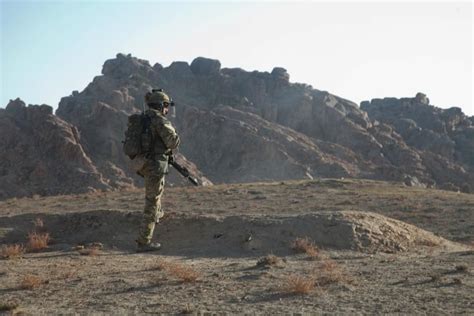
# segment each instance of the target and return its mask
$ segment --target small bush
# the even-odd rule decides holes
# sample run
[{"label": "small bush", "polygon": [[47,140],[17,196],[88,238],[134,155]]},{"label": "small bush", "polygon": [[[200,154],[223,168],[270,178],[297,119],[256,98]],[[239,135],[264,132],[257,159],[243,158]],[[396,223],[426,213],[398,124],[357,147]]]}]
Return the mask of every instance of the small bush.
[{"label": "small bush", "polygon": [[10,259],[19,258],[24,254],[25,250],[23,246],[24,245],[15,244],[13,245],[2,245],[0,248],[0,257],[3,259]]},{"label": "small bush", "polygon": [[319,267],[319,271],[317,281],[319,285],[325,285],[333,283],[336,283],[342,280],[343,277],[340,269],[335,261],[329,259],[322,262]]},{"label": "small bush", "polygon": [[156,266],[151,269],[155,270],[154,269],[161,271],[166,271],[172,264],[168,261],[164,260],[160,260],[156,265]]},{"label": "small bush", "polygon": [[193,269],[192,267],[174,262],[164,261],[166,260],[162,260],[158,262],[158,263],[155,269],[167,272],[174,277],[178,278],[181,282],[190,283],[195,282],[200,277],[200,273]]},{"label": "small bush", "polygon": [[314,258],[318,257],[319,253],[318,249],[311,240],[307,237],[303,238],[298,238],[293,241],[291,245],[291,248],[298,253],[306,253],[309,257]]},{"label": "small bush", "polygon": [[267,266],[278,265],[281,261],[281,259],[276,256],[272,254],[266,256],[261,258],[258,260],[256,265],[259,266]]},{"label": "small bush", "polygon": [[48,242],[49,244],[50,238],[49,233],[39,233],[35,232],[31,232],[28,236],[27,247],[29,251],[37,251],[42,250],[48,247]]},{"label": "small bush", "polygon": [[324,259],[319,266],[318,269],[314,270],[314,274],[316,278],[316,283],[321,286],[323,286],[335,283],[345,283],[352,284],[353,280],[334,260],[330,259]]},{"label": "small bush", "polygon": [[20,286],[20,288],[24,289],[28,289],[28,290],[37,288],[44,283],[42,279],[36,276],[32,275],[26,275],[22,280]]},{"label": "small bush", "polygon": [[285,293],[292,294],[307,294],[311,292],[315,287],[315,282],[313,278],[311,277],[292,274],[286,278],[285,282],[282,287]]},{"label": "small bush", "polygon": [[187,283],[191,283],[196,281],[199,278],[200,274],[191,267],[176,263],[168,268],[168,271],[183,282]]}]

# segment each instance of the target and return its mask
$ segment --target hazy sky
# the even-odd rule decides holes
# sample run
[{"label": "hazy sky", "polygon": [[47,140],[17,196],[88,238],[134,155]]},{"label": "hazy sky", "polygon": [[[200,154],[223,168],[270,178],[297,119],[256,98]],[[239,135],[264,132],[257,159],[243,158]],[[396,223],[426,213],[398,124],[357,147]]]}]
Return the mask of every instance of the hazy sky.
[{"label": "hazy sky", "polygon": [[104,61],[122,52],[166,66],[177,60],[190,62],[196,57],[201,56],[219,59],[223,67],[240,67],[246,70],[271,71],[276,65],[287,68],[292,82],[303,82],[356,102],[379,97],[412,97],[419,91],[426,93],[434,105],[442,107],[458,106],[470,115],[474,115],[473,94],[473,30],[471,2],[403,2],[387,3],[351,2],[347,3],[300,2],[296,3],[268,2],[183,2],[178,3],[150,1],[15,1],[1,0],[1,107],[5,106],[11,98],[21,97],[26,103],[38,104],[45,103],[56,107],[61,97],[70,94],[72,90],[82,91],[95,75],[99,75]]}]

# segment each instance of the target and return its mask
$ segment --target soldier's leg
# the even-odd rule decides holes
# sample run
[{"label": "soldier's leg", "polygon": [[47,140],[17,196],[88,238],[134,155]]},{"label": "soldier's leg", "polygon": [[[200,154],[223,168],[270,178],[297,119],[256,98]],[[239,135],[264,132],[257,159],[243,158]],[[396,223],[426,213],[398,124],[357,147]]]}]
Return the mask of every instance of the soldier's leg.
[{"label": "soldier's leg", "polygon": [[160,194],[159,194],[156,205],[157,205],[157,214],[155,223],[158,224],[160,218],[161,219],[164,215],[164,213],[161,204],[161,198],[163,194],[165,182],[165,177],[164,174],[161,178],[161,185],[160,183],[161,189]]},{"label": "soldier's leg", "polygon": [[154,229],[156,224],[155,224],[161,213],[161,197],[163,193],[164,185],[164,175],[158,174],[148,174],[144,176],[145,180],[145,203],[144,212],[142,220],[139,231],[139,237],[137,241],[140,244],[149,244],[153,236]]}]

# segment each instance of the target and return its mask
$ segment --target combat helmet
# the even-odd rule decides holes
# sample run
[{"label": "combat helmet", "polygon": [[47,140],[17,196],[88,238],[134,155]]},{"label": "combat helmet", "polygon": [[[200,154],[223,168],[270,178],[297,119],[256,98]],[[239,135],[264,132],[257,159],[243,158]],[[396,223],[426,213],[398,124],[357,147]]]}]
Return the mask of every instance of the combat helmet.
[{"label": "combat helmet", "polygon": [[147,92],[145,96],[145,101],[147,105],[154,108],[161,109],[164,107],[170,106],[174,106],[174,102],[173,101],[163,90],[164,89],[152,89],[152,91],[151,92]]}]

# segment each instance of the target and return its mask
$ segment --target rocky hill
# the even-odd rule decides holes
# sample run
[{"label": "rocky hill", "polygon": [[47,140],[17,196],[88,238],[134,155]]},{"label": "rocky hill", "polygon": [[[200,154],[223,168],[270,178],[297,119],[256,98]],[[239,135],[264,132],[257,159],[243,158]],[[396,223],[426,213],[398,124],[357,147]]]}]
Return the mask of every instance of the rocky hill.
[{"label": "rocky hill", "polygon": [[[100,155],[100,151],[91,150],[91,144],[85,141],[82,137],[76,126],[53,114],[52,106],[45,105],[32,105],[26,106],[22,100],[18,99],[10,102],[5,109],[0,109],[0,168],[0,199],[37,195],[53,195],[91,192],[99,190],[111,190],[119,188],[132,188],[136,185],[140,185],[141,178],[133,174],[132,161],[122,158],[120,147],[115,148],[115,153],[123,163],[120,168]],[[176,160],[187,168],[205,184],[212,184],[194,165],[183,156],[178,153]],[[186,180],[174,172],[167,178],[170,185],[183,185],[188,184]],[[115,145],[120,146],[121,136],[117,135]],[[98,149],[103,145],[102,140],[99,135]],[[100,132],[100,124],[95,128]],[[100,115],[94,118],[100,121]],[[116,123],[117,128],[124,129]],[[126,114],[124,121],[126,125]]]},{"label": "rocky hill", "polygon": [[[95,77],[82,92],[73,91],[71,95],[61,99],[55,117],[77,128],[81,149],[109,188],[120,188],[141,185],[141,181],[131,172],[130,163],[121,151],[121,143],[128,115],[143,110],[143,95],[152,88],[159,87],[164,89],[177,101],[176,117],[172,119],[183,139],[180,153],[189,159],[188,164],[198,174],[201,170],[213,183],[328,177],[352,177],[401,181],[409,185],[439,187],[468,192],[474,187],[473,156],[473,122],[458,109],[442,110],[429,105],[429,100],[421,94],[414,98],[374,100],[363,103],[361,107],[352,102],[304,84],[290,82],[286,69],[275,67],[272,72],[250,72],[237,68],[221,68],[220,61],[199,57],[190,64],[183,62],[174,62],[167,67],[119,53],[115,58],[105,62],[100,76]],[[170,183],[183,184],[182,179],[176,176]],[[16,171],[10,174],[21,176],[23,171]]]},{"label": "rocky hill", "polygon": [[455,189],[459,186],[462,191],[468,192],[473,189],[474,155],[474,127],[472,119],[463,114],[460,108],[453,107],[445,110],[429,105],[429,100],[424,94],[418,93],[415,98],[405,98],[399,99],[393,98],[375,99],[361,103],[361,109],[366,111],[372,119],[392,126],[393,130],[402,137],[406,144],[417,151],[435,183],[443,188]]},{"label": "rocky hill", "polygon": [[111,189],[111,187],[97,170],[90,158],[84,151],[77,128],[56,116],[52,112],[52,107],[46,105],[26,107],[25,103],[18,99],[9,103],[5,109],[0,110],[0,150],[1,154],[0,165],[0,198],[38,194],[43,195],[90,192],[99,189]]}]

